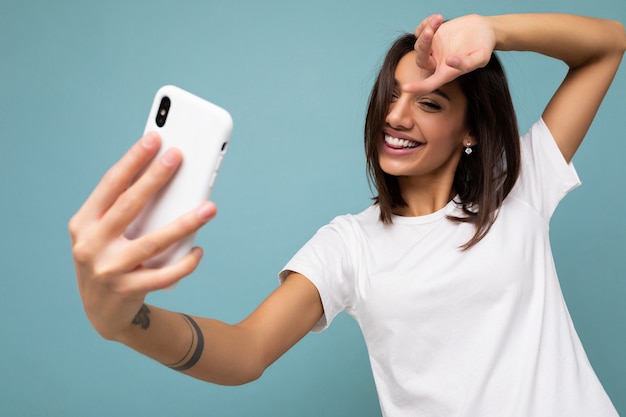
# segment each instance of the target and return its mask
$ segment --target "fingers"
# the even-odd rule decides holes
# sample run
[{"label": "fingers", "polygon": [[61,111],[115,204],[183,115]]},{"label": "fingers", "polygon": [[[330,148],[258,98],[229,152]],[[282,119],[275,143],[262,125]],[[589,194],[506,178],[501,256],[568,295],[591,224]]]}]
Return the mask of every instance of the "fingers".
[{"label": "fingers", "polygon": [[93,287],[106,288],[111,292],[126,298],[171,286],[178,281],[195,270],[202,256],[202,251],[196,248],[179,260],[167,266],[153,269],[143,268],[141,264],[199,229],[216,215],[217,209],[213,203],[205,202],[195,210],[187,213],[171,224],[135,240],[116,239],[103,246],[96,241],[98,237],[83,236],[73,248],[73,253],[76,263],[79,288]]},{"label": "fingers", "polygon": [[182,161],[182,153],[177,149],[173,148],[167,150],[162,156],[155,160],[141,176],[126,190],[119,196],[113,205],[102,218],[101,223],[102,230],[106,230],[111,235],[115,236],[120,234],[127,228],[131,221],[137,217],[146,204],[169,180],[174,174]]},{"label": "fingers", "polygon": [[432,29],[433,32],[436,31],[443,22],[443,16],[439,14],[434,14],[429,16],[422,20],[415,30],[414,33],[417,38],[419,38],[424,30],[428,28]]},{"label": "fingers", "polygon": [[419,26],[415,29],[414,33],[417,38],[414,48],[417,53],[416,56],[416,64],[421,68],[428,70],[434,70],[436,66],[436,62],[431,55],[432,44],[435,33],[441,25],[443,21],[443,17],[440,15],[432,15],[421,22]]},{"label": "fingers", "polygon": [[403,87],[403,90],[412,93],[428,93],[435,90],[448,83],[453,81],[460,76],[479,68],[483,67],[488,63],[492,52],[485,49],[478,49],[468,54],[460,56],[454,55],[447,57],[446,62],[438,64],[432,75],[423,80],[411,83]]},{"label": "fingers", "polygon": [[158,152],[161,143],[159,135],[155,133],[149,133],[144,136],[114,165],[109,169],[83,205],[72,219],[70,226],[71,231],[82,226],[83,222],[97,220],[108,210],[136,176]]},{"label": "fingers", "polygon": [[491,50],[481,48],[472,51],[464,55],[457,55],[451,56],[447,59],[446,64],[451,67],[457,69],[462,74],[470,72],[476,69],[484,67],[489,61],[491,57]]},{"label": "fingers", "polygon": [[191,250],[189,254],[173,264],[157,269],[146,269],[135,271],[133,277],[125,281],[126,287],[121,291],[128,294],[139,293],[141,294],[168,288],[180,281],[181,279],[190,274],[198,267],[203,255],[203,251],[197,247]]},{"label": "fingers", "polygon": [[139,265],[157,255],[184,238],[194,233],[209,221],[214,218],[217,212],[216,206],[211,202],[205,202],[196,209],[182,216],[177,220],[166,226],[141,237],[127,242],[122,253],[117,259],[119,263],[118,268],[121,270],[133,270]]},{"label": "fingers", "polygon": [[409,83],[403,86],[403,91],[418,94],[426,94],[434,91],[446,84],[452,81],[462,74],[461,70],[445,65],[440,65],[434,73],[428,77],[422,80]]}]

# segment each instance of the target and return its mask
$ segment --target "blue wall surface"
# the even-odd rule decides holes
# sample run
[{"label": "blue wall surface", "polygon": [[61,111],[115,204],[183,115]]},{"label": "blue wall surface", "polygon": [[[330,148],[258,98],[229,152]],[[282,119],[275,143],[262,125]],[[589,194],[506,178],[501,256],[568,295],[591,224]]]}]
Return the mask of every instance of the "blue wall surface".
[{"label": "blue wall surface", "polygon": [[[338,214],[359,211],[370,203],[371,193],[366,180],[361,140],[364,110],[374,75],[388,44],[401,32],[412,30],[424,16],[437,11],[448,18],[472,12],[485,14],[555,11],[626,20],[625,0],[498,0],[421,2],[413,0],[221,1],[0,1],[0,289],[0,416],[381,416],[366,352],[358,326],[345,314],[326,332],[308,336],[269,369],[261,379],[243,387],[222,387],[200,382],[169,370],[119,344],[103,341],[86,321],[76,288],[66,224],[107,168],[140,136],[153,94],[163,84],[177,84],[230,110],[236,123],[232,142],[213,196],[221,211],[217,219],[199,233],[198,242],[208,252],[199,269],[174,290],[150,295],[148,301],[163,307],[232,322],[240,320],[277,285],[276,272],[317,229]],[[626,177],[626,64],[622,68],[574,162],[585,184],[565,199],[552,222],[553,249],[568,306],[591,361],[620,413],[626,414],[626,227],[624,181]],[[503,56],[523,131],[535,120],[566,71],[562,64],[529,53],[510,53]]]}]

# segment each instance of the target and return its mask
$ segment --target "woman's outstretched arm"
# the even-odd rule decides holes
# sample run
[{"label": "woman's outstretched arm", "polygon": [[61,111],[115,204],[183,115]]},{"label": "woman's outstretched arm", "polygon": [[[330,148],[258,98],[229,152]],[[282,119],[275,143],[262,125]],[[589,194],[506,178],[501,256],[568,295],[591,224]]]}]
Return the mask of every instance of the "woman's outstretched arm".
[{"label": "woman's outstretched arm", "polygon": [[125,156],[108,171],[90,196],[69,223],[78,287],[86,314],[96,331],[106,339],[118,341],[172,368],[200,379],[227,385],[241,384],[258,378],[268,366],[307,333],[322,316],[322,306],[316,287],[302,275],[293,274],[246,319],[240,323],[231,325],[214,320],[196,318],[143,304],[149,292],[169,287],[191,273],[200,261],[203,252],[197,247],[177,263],[158,269],[143,268],[141,264],[174,243],[197,230],[216,215],[216,207],[208,202],[161,229],[134,240],[124,238],[124,231],[150,198],[166,183],[176,170],[182,159],[181,153],[172,148],[153,163],[138,180],[133,180],[156,154],[160,146],[158,134],[148,134],[130,149]]},{"label": "woman's outstretched arm", "polygon": [[[254,312],[241,322],[233,325],[209,318],[192,317],[146,305],[142,307],[136,320],[117,336],[116,340],[165,365],[199,379],[223,385],[241,385],[259,378],[270,365],[308,333],[319,320],[322,313],[321,303],[316,287],[304,276],[292,273]],[[142,328],[141,318],[149,319],[149,327]]]}]

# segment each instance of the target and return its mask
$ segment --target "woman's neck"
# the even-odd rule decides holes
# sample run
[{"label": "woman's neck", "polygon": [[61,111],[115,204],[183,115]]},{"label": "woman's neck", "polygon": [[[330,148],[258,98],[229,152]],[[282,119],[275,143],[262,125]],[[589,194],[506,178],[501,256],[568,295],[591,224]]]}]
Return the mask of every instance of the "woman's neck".
[{"label": "woman's neck", "polygon": [[431,214],[441,209],[447,205],[449,201],[453,199],[456,194],[452,184],[452,178],[446,179],[438,179],[436,182],[431,179],[425,180],[407,177],[399,177],[398,180],[403,198],[407,205],[394,210],[394,214],[406,217],[413,217]]}]

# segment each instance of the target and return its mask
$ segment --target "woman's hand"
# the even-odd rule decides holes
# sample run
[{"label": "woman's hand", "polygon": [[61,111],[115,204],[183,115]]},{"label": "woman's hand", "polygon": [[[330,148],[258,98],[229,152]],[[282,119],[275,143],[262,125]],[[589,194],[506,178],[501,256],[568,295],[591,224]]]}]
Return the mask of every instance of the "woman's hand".
[{"label": "woman's hand", "polygon": [[153,163],[135,182],[137,176],[156,154],[160,147],[160,137],[155,133],[149,133],[131,148],[105,175],[81,208],[69,222],[69,227],[79,291],[87,317],[98,332],[107,339],[116,339],[130,326],[142,307],[147,293],[171,286],[190,273],[197,267],[202,256],[202,250],[196,247],[187,255],[175,263],[159,269],[142,268],[142,263],[164,250],[181,239],[197,230],[215,216],[216,208],[212,203],[206,202],[192,212],[186,214],[167,226],[134,240],[124,238],[124,232],[129,224],[141,211],[147,202],[172,176],[182,161],[182,154],[177,149],[170,149]]},{"label": "woman's hand", "polygon": [[432,15],[423,20],[415,30],[415,35],[418,39],[415,45],[416,57],[416,63],[419,67],[434,72],[431,76],[419,82],[413,83],[404,89],[411,92],[430,92],[466,73],[486,65],[489,61],[496,44],[496,35],[489,19],[478,15],[470,15],[457,18],[444,23],[442,15]]}]

